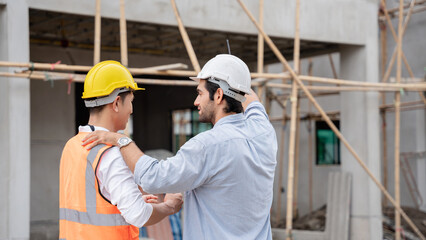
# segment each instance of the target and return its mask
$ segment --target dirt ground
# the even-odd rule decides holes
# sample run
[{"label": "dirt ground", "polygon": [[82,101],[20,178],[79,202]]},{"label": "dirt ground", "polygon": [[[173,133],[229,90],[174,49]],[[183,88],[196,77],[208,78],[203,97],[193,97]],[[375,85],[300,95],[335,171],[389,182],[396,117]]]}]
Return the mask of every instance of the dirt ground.
[{"label": "dirt ground", "polygon": [[[326,205],[304,216],[294,219],[293,224],[293,229],[316,231],[325,231],[326,213]],[[383,240],[391,240],[395,239],[394,207],[387,207],[383,209]],[[401,207],[404,211],[414,223],[424,236],[426,236],[426,213],[411,207]],[[403,231],[402,232],[402,239],[411,240],[415,240],[420,239],[402,217],[401,218]],[[280,228],[285,228],[285,220],[278,223],[274,222],[272,224],[273,227]]]}]

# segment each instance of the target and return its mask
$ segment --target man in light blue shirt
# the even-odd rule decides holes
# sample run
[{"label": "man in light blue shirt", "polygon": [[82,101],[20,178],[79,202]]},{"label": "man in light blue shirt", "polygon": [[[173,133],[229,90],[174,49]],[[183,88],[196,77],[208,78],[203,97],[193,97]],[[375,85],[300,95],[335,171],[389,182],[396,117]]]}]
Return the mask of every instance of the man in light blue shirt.
[{"label": "man in light blue shirt", "polygon": [[[133,143],[121,148],[122,154],[128,166],[134,173],[136,182],[148,193],[184,192],[184,239],[272,239],[270,220],[270,209],[273,197],[273,182],[276,163],[277,143],[275,132],[262,105],[255,94],[250,88],[250,73],[245,63],[235,56],[222,54],[211,59],[194,79],[199,82],[197,89],[198,96],[193,104],[198,108],[200,121],[210,122],[214,125],[212,129],[199,134],[184,144],[174,157],[161,161],[146,155]],[[89,148],[99,141],[116,145],[123,136],[111,133],[95,133],[85,138]]]}]

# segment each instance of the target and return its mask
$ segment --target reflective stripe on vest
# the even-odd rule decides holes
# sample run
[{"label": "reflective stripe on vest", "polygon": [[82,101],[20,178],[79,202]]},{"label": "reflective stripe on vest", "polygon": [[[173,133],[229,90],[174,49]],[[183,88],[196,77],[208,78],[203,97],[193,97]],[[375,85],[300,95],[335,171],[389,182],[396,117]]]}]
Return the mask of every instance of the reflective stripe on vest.
[{"label": "reflective stripe on vest", "polygon": [[97,193],[95,187],[96,186],[95,181],[96,177],[95,175],[95,171],[92,166],[95,159],[98,154],[99,150],[105,146],[107,146],[103,144],[101,144],[91,149],[87,157],[87,161],[85,178],[86,200],[86,212],[83,212],[72,209],[64,208],[59,208],[60,214],[60,220],[65,220],[73,222],[77,222],[83,224],[88,224],[96,226],[118,226],[129,225],[120,214],[96,214],[96,195]]}]

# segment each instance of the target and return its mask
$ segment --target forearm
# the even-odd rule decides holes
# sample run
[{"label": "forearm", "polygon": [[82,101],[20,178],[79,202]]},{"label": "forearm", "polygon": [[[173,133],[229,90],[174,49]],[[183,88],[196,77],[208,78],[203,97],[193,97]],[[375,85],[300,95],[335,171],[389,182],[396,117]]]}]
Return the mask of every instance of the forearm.
[{"label": "forearm", "polygon": [[153,208],[152,214],[148,221],[143,225],[146,226],[147,226],[155,224],[162,220],[164,218],[172,214],[174,214],[175,210],[174,208],[170,206],[163,202],[164,203],[154,204],[150,204],[154,207]]},{"label": "forearm", "polygon": [[121,148],[120,151],[123,157],[123,158],[130,170],[134,173],[135,168],[136,164],[141,156],[145,155],[144,154],[138,147],[134,142],[133,142],[126,146]]}]

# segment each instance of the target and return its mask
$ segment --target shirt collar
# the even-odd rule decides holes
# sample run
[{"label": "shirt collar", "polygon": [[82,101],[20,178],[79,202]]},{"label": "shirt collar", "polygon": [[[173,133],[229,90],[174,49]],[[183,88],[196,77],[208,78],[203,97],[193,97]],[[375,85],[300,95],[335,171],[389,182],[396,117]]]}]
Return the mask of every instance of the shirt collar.
[{"label": "shirt collar", "polygon": [[243,113],[239,113],[237,114],[232,114],[224,117],[220,119],[216,123],[214,126],[215,127],[223,124],[235,122],[244,120],[245,117],[244,117]]},{"label": "shirt collar", "polygon": [[[86,126],[79,126],[79,132],[92,132],[92,131],[89,125],[84,125]],[[105,128],[97,126],[94,126],[95,130],[96,130],[108,131],[109,133],[109,130]]]}]

